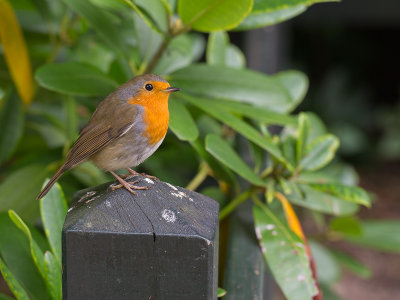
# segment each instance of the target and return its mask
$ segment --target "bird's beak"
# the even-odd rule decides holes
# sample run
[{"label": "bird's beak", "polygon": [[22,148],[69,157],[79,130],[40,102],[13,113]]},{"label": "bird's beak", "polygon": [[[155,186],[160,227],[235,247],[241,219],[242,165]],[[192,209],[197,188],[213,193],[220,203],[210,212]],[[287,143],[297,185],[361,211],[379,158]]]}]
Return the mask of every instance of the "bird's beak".
[{"label": "bird's beak", "polygon": [[170,93],[180,91],[180,88],[174,87],[169,87],[165,89],[162,91]]}]

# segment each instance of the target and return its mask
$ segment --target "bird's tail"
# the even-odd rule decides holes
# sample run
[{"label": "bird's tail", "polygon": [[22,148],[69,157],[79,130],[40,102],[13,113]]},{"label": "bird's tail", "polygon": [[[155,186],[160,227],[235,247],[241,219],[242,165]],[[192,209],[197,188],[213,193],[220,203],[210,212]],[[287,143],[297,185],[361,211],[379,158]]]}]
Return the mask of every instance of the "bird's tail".
[{"label": "bird's tail", "polygon": [[62,176],[64,172],[68,170],[68,168],[65,168],[65,165],[62,165],[50,180],[43,189],[37,197],[36,199],[38,200],[45,196],[58,179]]}]

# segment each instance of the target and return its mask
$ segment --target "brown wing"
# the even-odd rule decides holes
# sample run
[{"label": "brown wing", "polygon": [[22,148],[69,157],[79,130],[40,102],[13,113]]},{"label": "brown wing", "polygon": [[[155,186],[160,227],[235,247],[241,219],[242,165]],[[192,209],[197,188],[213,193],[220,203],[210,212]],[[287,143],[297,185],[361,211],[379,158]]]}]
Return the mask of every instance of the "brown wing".
[{"label": "brown wing", "polygon": [[124,134],[132,127],[137,116],[137,110],[135,106],[119,100],[111,98],[108,98],[98,105],[98,107],[90,119],[89,122],[82,130],[79,137],[72,147],[67,156],[64,166],[64,170],[68,170],[85,161],[94,154],[102,149],[110,143]]}]

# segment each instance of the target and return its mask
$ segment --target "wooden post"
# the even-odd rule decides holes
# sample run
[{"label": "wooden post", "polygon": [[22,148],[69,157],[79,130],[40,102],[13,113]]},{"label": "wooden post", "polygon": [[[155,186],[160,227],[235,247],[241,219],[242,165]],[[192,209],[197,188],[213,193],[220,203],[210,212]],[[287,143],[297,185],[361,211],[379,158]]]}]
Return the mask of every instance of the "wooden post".
[{"label": "wooden post", "polygon": [[139,186],[149,186],[150,190],[138,190],[136,197],[122,188],[111,192],[110,183],[78,192],[66,218],[63,230],[63,300],[140,299],[172,299],[176,300],[217,299],[218,233],[218,204],[212,199],[197,193],[159,181],[154,181],[141,176],[136,176],[130,180],[140,179]]}]

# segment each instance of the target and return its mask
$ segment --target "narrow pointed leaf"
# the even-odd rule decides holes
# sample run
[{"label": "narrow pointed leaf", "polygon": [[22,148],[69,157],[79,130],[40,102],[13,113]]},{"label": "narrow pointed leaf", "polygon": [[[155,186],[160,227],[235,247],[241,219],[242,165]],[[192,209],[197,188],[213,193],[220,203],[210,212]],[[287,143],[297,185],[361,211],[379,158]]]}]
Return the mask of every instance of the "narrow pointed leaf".
[{"label": "narrow pointed leaf", "polygon": [[47,282],[49,288],[49,292],[53,300],[61,300],[62,298],[62,274],[61,269],[56,259],[52,253],[48,251],[47,250],[44,256],[44,262],[46,282]]},{"label": "narrow pointed leaf", "polygon": [[180,0],[178,3],[178,13],[185,24],[196,30],[205,32],[230,29],[236,27],[246,16],[251,10],[253,2],[252,0],[237,0],[233,2],[229,0],[204,0],[200,1],[184,0]]},{"label": "narrow pointed leaf", "polygon": [[39,246],[33,238],[29,228],[28,227],[22,220],[13,210],[9,210],[9,216],[10,218],[19,229],[25,234],[28,239],[30,244],[31,254],[34,261],[37,267],[43,278],[45,278],[44,261],[44,254],[40,247]]},{"label": "narrow pointed leaf", "polygon": [[308,137],[310,129],[310,122],[307,115],[304,113],[300,113],[298,119],[298,137],[296,145],[296,161],[299,162],[305,153],[307,145]]},{"label": "narrow pointed leaf", "polygon": [[356,186],[352,186],[335,183],[313,183],[309,185],[317,190],[330,194],[341,199],[363,205],[369,207],[371,206],[371,199],[367,192],[361,188]]},{"label": "narrow pointed leaf", "polygon": [[5,263],[0,256],[0,270],[2,275],[4,279],[7,283],[14,295],[18,300],[30,300],[30,298],[27,293],[24,289],[20,282],[16,279]]},{"label": "narrow pointed leaf", "polygon": [[226,295],[227,293],[227,291],[219,287],[218,288],[217,293],[217,297],[222,297]]},{"label": "narrow pointed leaf", "polygon": [[229,144],[220,137],[214,134],[209,134],[206,138],[206,150],[229,168],[250,182],[258,186],[264,186],[265,184],[252,170],[239,156],[229,145]]},{"label": "narrow pointed leaf", "polygon": [[34,92],[33,77],[30,60],[24,37],[13,10],[12,6],[8,0],[0,0],[0,42],[2,45],[6,62],[11,74],[13,80],[20,96],[25,105],[29,105],[33,98]]},{"label": "narrow pointed leaf", "polygon": [[[62,190],[60,185],[57,182],[44,197],[40,201],[40,211],[45,233],[48,240],[56,261],[61,269],[62,256],[61,255],[61,236],[63,224],[67,213],[67,204]],[[47,179],[45,183],[48,183]]]},{"label": "narrow pointed leaf", "polygon": [[256,234],[259,241],[264,258],[268,264],[273,275],[285,295],[287,299],[293,300],[308,299],[312,299],[318,292],[311,272],[309,258],[304,244],[302,240],[286,226],[282,223],[279,219],[269,208],[262,204],[254,205],[253,211]]},{"label": "narrow pointed leaf", "polygon": [[292,184],[297,188],[293,188],[293,192],[286,196],[289,201],[297,205],[311,209],[319,212],[336,215],[350,215],[355,213],[358,209],[358,205],[354,203],[346,201],[323,192],[317,190],[306,184]]},{"label": "narrow pointed leaf", "polygon": [[170,101],[169,103],[170,121],[169,125],[172,131],[176,134],[179,139],[188,141],[192,141],[196,140],[199,134],[197,127],[191,115],[186,106],[178,101]]},{"label": "narrow pointed leaf", "polygon": [[215,105],[214,102],[218,100],[215,100],[194,98],[187,95],[183,95],[184,99],[190,103],[198,107],[206,112],[215,118],[221,121],[235,130],[262,148],[268,151],[275,157],[282,162],[283,158],[281,151],[273,142],[271,138],[264,136],[251,126],[245,122],[241,120],[235,116]]},{"label": "narrow pointed leaf", "polygon": [[330,134],[326,134],[315,139],[308,145],[306,154],[299,163],[300,169],[305,170],[317,170],[323,167],[329,163],[333,159],[337,149],[339,146],[339,142],[338,138]]},{"label": "narrow pointed leaf", "polygon": [[53,91],[70,95],[85,96],[105,96],[114,90],[118,85],[117,83],[108,77],[98,69],[90,65],[76,62],[67,62],[65,63],[44,65],[38,68],[35,74],[37,80],[41,86]]},{"label": "narrow pointed leaf", "polygon": [[347,269],[358,276],[364,279],[368,279],[372,277],[372,272],[370,268],[366,265],[354,258],[342,252],[336,251],[331,250],[331,254],[333,255],[340,265]]}]

